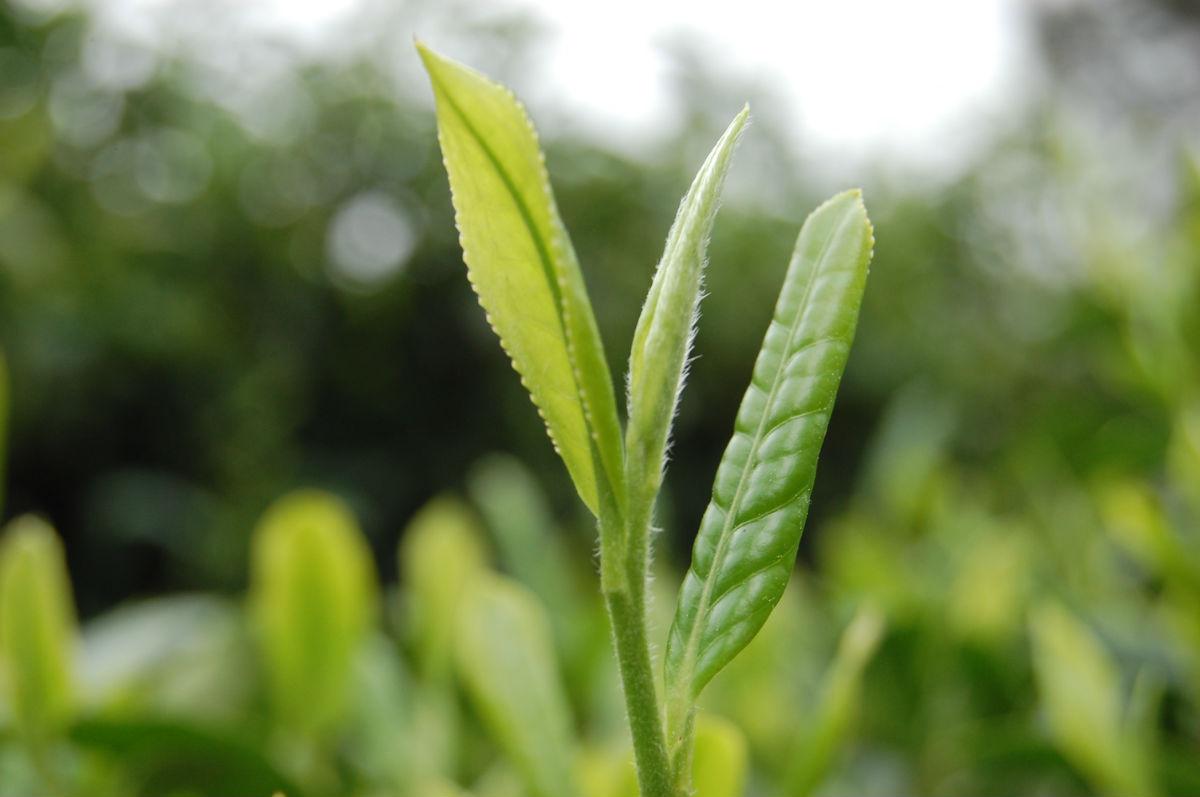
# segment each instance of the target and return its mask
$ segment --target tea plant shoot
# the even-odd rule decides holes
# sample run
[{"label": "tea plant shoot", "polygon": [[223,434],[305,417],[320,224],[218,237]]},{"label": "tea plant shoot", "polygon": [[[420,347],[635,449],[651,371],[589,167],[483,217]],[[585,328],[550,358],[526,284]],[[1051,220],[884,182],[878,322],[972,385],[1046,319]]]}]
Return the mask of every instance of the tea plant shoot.
[{"label": "tea plant shoot", "polygon": [[612,379],[578,259],[556,205],[538,138],[522,106],[507,88],[418,44],[436,99],[439,136],[469,278],[490,323],[544,421],[550,438],[599,528],[600,584],[610,619],[642,796],[681,797],[692,792],[697,700],[706,684],[751,641],[781,598],[792,571],[813,488],[818,457],[853,340],[875,239],[859,191],[848,191],[825,202],[804,222],[701,524],[665,646],[663,694],[659,693],[645,606],[654,506],[663,481],[671,432],[691,352],[710,237],[726,175],[750,113],[740,110],[713,148],[680,205],[638,321],[629,358],[626,420],[622,428]]}]

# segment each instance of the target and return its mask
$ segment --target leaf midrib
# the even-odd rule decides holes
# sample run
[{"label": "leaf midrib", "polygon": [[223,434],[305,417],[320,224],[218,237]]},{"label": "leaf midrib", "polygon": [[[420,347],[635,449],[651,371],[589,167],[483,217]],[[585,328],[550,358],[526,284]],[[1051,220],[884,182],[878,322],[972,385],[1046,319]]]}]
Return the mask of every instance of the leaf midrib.
[{"label": "leaf midrib", "polygon": [[[650,315],[644,320],[646,335],[635,353],[638,361],[638,368],[630,367],[630,399],[634,388],[635,374],[639,389],[645,377],[641,369],[645,359],[644,352],[650,349],[652,340],[656,341],[654,321],[658,314],[662,291],[662,283],[658,280],[667,281],[667,275],[664,270],[682,245],[684,233],[692,224],[697,217],[703,218],[696,209],[694,201],[696,184],[705,183],[711,178],[712,166],[706,158],[701,171],[688,190],[681,204],[685,211],[668,232],[667,246],[656,268],[651,288],[652,294],[649,301]],[[633,417],[632,400],[629,401],[631,419]],[[700,297],[695,301],[698,306]]]},{"label": "leaf midrib", "polygon": [[[436,75],[431,73],[431,80],[436,83],[442,97],[452,111],[456,114],[499,176],[516,207],[537,251],[544,278],[552,293],[560,333],[564,342],[568,340],[563,312],[561,291],[556,276],[556,271],[547,244],[543,239],[534,220],[532,212],[524,200],[513,179],[499,158],[443,83]],[[572,375],[578,392],[579,386],[572,362]]]},{"label": "leaf midrib", "polygon": [[719,573],[727,551],[735,510],[740,503],[750,473],[754,468],[762,438],[763,429],[774,403],[781,380],[790,360],[787,354],[791,347],[804,315],[804,309],[810,301],[813,286],[822,270],[819,266],[823,263],[834,240],[852,216],[846,215],[833,229],[824,243],[808,280],[795,317],[789,326],[787,338],[762,412],[758,422],[745,465],[742,470],[735,493],[730,503],[707,576],[703,580],[704,584],[684,654],[685,675],[690,697],[694,700],[693,689],[694,672],[703,622],[710,607],[709,603],[716,580],[712,574]]}]

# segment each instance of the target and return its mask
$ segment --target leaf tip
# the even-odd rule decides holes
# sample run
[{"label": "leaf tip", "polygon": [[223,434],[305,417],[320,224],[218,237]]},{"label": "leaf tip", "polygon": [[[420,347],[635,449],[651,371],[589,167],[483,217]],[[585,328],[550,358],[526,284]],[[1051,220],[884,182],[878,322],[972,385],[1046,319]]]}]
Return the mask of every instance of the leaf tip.
[{"label": "leaf tip", "polygon": [[451,58],[445,56],[430,48],[425,42],[414,36],[414,45],[426,71],[434,85],[435,89],[446,79],[458,72],[471,73],[475,71]]},{"label": "leaf tip", "polygon": [[814,215],[824,210],[848,206],[859,216],[865,232],[867,261],[872,260],[876,241],[874,231],[874,227],[869,217],[865,203],[862,188],[856,187],[844,191],[830,198],[814,211]]},{"label": "leaf tip", "polygon": [[843,201],[847,201],[854,205],[865,213],[865,204],[863,196],[863,189],[856,187],[844,191],[836,195],[829,200],[826,204],[837,204]]},{"label": "leaf tip", "polygon": [[413,39],[413,45],[418,54],[428,71],[431,66],[431,62],[438,58],[437,54],[432,51],[419,37],[414,34]]},{"label": "leaf tip", "polygon": [[750,107],[748,102],[746,102],[730,124],[726,135],[732,135],[735,139],[739,139],[750,118]]}]

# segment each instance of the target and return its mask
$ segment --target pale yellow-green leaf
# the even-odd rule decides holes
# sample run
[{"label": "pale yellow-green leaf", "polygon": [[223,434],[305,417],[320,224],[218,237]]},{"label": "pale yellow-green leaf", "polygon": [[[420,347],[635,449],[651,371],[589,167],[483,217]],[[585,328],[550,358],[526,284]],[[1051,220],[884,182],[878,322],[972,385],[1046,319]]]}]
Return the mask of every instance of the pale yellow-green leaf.
[{"label": "pale yellow-green leaf", "polygon": [[457,625],[456,652],[457,668],[490,734],[512,762],[532,797],[572,797],[580,793],[573,768],[573,734],[568,708],[560,678],[546,612],[530,592],[517,583],[495,575],[482,576],[466,594]]},{"label": "pale yellow-green leaf", "polygon": [[470,797],[468,793],[452,782],[442,779],[435,779],[420,783],[411,790],[414,797]]},{"label": "pale yellow-green leaf", "polygon": [[701,713],[696,719],[696,746],[691,762],[691,779],[695,797],[742,797],[746,785],[746,739],[738,726],[713,714]]},{"label": "pale yellow-green leaf", "polygon": [[1123,729],[1123,701],[1120,675],[1113,660],[1090,629],[1062,606],[1054,602],[1045,602],[1034,609],[1031,618],[1034,669],[1046,721],[1053,739],[1065,756],[1101,793],[1115,797],[1122,795],[1143,795],[1150,797],[1157,794],[1140,741]]},{"label": "pale yellow-green leaf", "polygon": [[582,751],[576,761],[576,770],[583,797],[639,797],[638,783],[636,769],[631,750],[627,748],[606,749],[590,747]]},{"label": "pale yellow-green leaf", "polygon": [[694,751],[692,765],[692,780],[695,797],[740,797],[745,793],[747,773],[747,744],[744,736],[739,728],[726,720],[712,714],[702,713],[696,719]]},{"label": "pale yellow-green leaf", "polygon": [[377,614],[377,578],[370,551],[351,511],[337,497],[313,489],[289,494],[270,507],[258,525],[253,538],[251,599],[258,640],[272,701],[278,719],[295,732],[322,732],[339,723],[346,708],[349,680],[355,659]]},{"label": "pale yellow-green leaf", "polygon": [[0,679],[17,727],[31,745],[40,746],[57,736],[72,716],[74,704],[73,661],[77,630],[72,595],[61,544],[53,529],[41,519],[24,515],[10,523],[0,539]]},{"label": "pale yellow-green leaf", "polygon": [[974,520],[966,512],[955,521],[964,528],[971,524],[981,525],[960,554],[961,559],[950,582],[946,611],[948,626],[964,638],[980,644],[998,644],[1019,632],[1027,599],[1031,555],[1019,525],[998,522],[984,517]]},{"label": "pale yellow-green leaf", "polygon": [[436,97],[439,139],[448,176],[469,279],[490,322],[545,421],[550,436],[586,505],[598,515],[603,495],[611,496],[619,505],[623,499],[623,452],[611,377],[578,262],[556,206],[536,134],[524,110],[509,90],[467,67],[418,45]]},{"label": "pale yellow-green leaf", "polygon": [[478,521],[466,506],[451,497],[438,497],[422,508],[405,529],[399,549],[399,566],[406,597],[406,632],[411,634],[422,675],[428,678],[443,678],[451,667],[453,635],[462,595],[484,569],[487,558]]},{"label": "pale yellow-green leaf", "polygon": [[455,634],[464,594],[485,572],[487,556],[481,530],[473,513],[457,499],[443,495],[432,500],[410,521],[402,536],[399,551],[399,563],[404,601],[403,632],[411,643],[423,685],[413,696],[413,763],[420,772],[450,776],[454,771],[459,754],[461,717],[453,682],[453,653]]},{"label": "pale yellow-green leaf", "polygon": [[629,363],[627,452],[630,490],[642,501],[652,500],[661,485],[667,444],[685,374],[700,302],[707,247],[719,204],[720,193],[738,140],[750,114],[746,107],[735,118],[709,154],[680,205],[636,327]]},{"label": "pale yellow-green leaf", "polygon": [[1106,529],[1117,543],[1151,574],[1163,575],[1173,567],[1179,554],[1163,509],[1150,484],[1131,479],[1106,484],[1097,490],[1098,507]]}]

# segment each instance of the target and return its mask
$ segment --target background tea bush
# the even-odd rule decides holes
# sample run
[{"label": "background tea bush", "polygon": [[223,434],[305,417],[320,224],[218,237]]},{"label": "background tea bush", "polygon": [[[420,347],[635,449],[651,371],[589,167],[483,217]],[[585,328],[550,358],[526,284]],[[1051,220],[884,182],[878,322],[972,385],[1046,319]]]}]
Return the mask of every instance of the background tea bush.
[{"label": "background tea bush", "polygon": [[[589,525],[465,285],[425,94],[396,93],[369,62],[310,68],[298,77],[312,103],[312,122],[287,139],[261,138],[196,90],[182,61],[122,95],[115,128],[98,142],[55,119],[54,100],[73,86],[89,21],[72,16],[39,23],[5,5],[0,14],[4,97],[0,131],[0,332],[9,378],[5,567],[54,584],[57,564],[21,565],[19,539],[40,512],[60,533],[80,628],[63,698],[46,697],[56,734],[35,757],[9,684],[0,711],[0,793],[28,795],[46,776],[67,794],[229,793],[521,793],[531,776],[488,721],[480,688],[458,671],[455,643],[421,627],[422,601],[459,601],[423,593],[413,557],[504,573],[548,630],[572,736],[571,775],[588,795],[629,789],[618,695],[600,607],[587,587],[594,564]],[[965,171],[938,183],[911,179],[887,161],[866,166],[853,182],[864,184],[880,242],[855,348],[827,439],[798,574],[777,616],[704,697],[729,773],[744,748],[749,793],[1196,793],[1200,673],[1200,389],[1200,284],[1200,172],[1196,164],[1196,15],[1187,4],[1142,1],[1032,15],[1041,82],[994,123]],[[676,583],[721,452],[799,220],[827,192],[783,143],[792,133],[761,112],[741,163],[746,186],[774,185],[769,201],[732,186],[710,249],[709,291],[738,301],[708,303],[675,436],[656,586]],[[274,686],[253,596],[252,531],[275,501],[299,488],[319,487],[347,507],[370,549],[381,591],[358,639],[337,718],[322,732],[289,733]],[[578,138],[546,141],[556,193],[588,277],[601,331],[616,352],[626,350],[662,234],[697,161],[744,99],[769,109],[769,88],[712,74],[680,55],[685,125],[649,166]],[[327,235],[353,200],[400,214],[414,230],[411,255],[393,278],[363,285],[327,268]],[[449,528],[451,552],[418,552],[422,522]],[[157,154],[181,165],[176,183],[137,177]],[[519,25],[506,31],[517,50],[531,41]],[[658,595],[661,631],[675,597]],[[1137,69],[1154,57],[1170,58],[1171,69]],[[6,651],[6,685],[21,665]],[[1074,717],[1092,717],[1083,739]],[[514,453],[524,466],[486,456]]]}]

